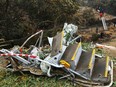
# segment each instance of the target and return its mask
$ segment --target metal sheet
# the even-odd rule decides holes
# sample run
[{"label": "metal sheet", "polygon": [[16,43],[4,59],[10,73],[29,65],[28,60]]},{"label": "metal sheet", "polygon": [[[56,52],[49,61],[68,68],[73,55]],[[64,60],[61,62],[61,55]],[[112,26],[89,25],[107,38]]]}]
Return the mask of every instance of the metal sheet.
[{"label": "metal sheet", "polygon": [[61,59],[66,61],[69,62],[71,61],[71,59],[73,56],[75,52],[78,45],[78,43],[74,44],[72,44],[67,47]]},{"label": "metal sheet", "polygon": [[[75,70],[76,67],[76,65],[75,65],[75,58],[76,58],[75,51],[77,55],[77,52],[79,52],[77,51],[78,49],[77,48],[78,48],[78,43],[75,44],[72,44],[67,47],[62,57],[61,60],[63,60],[66,61],[68,64],[70,64],[70,67],[72,69]],[[71,59],[74,57],[74,60]],[[76,52],[77,51],[77,52]]]},{"label": "metal sheet", "polygon": [[93,69],[92,78],[93,81],[102,82],[106,82],[108,79],[104,77],[106,66],[106,60],[103,58],[99,59],[97,59],[95,60],[95,64]]},{"label": "metal sheet", "polygon": [[58,34],[54,37],[53,38],[52,48],[51,57],[52,57],[58,54],[61,49],[62,36],[62,32]]},{"label": "metal sheet", "polygon": [[85,52],[83,51],[82,53],[79,61],[76,68],[76,71],[82,71],[82,72],[88,69],[88,66],[91,58],[92,52],[93,51]]}]

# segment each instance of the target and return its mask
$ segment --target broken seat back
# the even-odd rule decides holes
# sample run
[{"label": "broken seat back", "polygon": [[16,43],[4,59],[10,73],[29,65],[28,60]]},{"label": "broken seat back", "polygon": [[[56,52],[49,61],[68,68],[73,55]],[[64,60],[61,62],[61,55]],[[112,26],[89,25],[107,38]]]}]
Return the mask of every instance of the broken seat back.
[{"label": "broken seat back", "polygon": [[82,53],[82,49],[81,42],[80,43],[70,44],[66,49],[60,61],[60,64],[64,65],[66,68],[70,68],[74,70],[75,70],[81,54]]},{"label": "broken seat back", "polygon": [[63,30],[62,32],[53,37],[52,47],[51,56],[52,57],[56,55],[61,51],[62,51],[62,47],[63,39],[63,32],[64,34]]}]

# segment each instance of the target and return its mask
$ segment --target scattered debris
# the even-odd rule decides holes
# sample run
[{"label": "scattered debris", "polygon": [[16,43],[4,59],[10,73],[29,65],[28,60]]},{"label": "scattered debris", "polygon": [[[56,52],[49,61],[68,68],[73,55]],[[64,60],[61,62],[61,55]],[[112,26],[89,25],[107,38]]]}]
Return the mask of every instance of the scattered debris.
[{"label": "scattered debris", "polygon": [[[66,78],[73,81],[74,82],[81,85],[91,87],[89,86],[102,87],[109,87],[112,85],[113,81],[113,64],[112,60],[110,60],[109,56],[102,57],[97,54],[96,55],[96,51],[94,48],[90,51],[86,51],[82,49],[82,44],[81,40],[78,42],[75,40],[80,39],[81,36],[74,37],[74,34],[78,31],[78,27],[76,25],[70,24],[65,23],[65,24],[62,31],[53,37],[48,37],[48,39],[50,46],[46,47],[41,47],[43,32],[42,30],[34,34],[27,39],[21,47],[15,47],[10,50],[4,49],[0,50],[1,54],[0,53],[1,58],[8,60],[8,63],[7,63],[5,68],[12,69],[12,71],[21,71],[19,72],[26,71],[30,71],[30,73],[37,75],[47,75],[48,77],[52,77],[56,75],[60,75],[61,76],[60,79]],[[29,49],[24,49],[24,46],[30,39],[39,34],[41,34],[40,35],[35,45],[31,45]],[[49,49],[46,53],[46,48]]]},{"label": "scattered debris", "polygon": [[109,46],[96,43],[96,47],[102,48],[106,48],[116,51],[116,47],[112,46]]},{"label": "scattered debris", "polygon": [[104,30],[108,30],[105,19],[105,17],[101,17],[102,22]]}]

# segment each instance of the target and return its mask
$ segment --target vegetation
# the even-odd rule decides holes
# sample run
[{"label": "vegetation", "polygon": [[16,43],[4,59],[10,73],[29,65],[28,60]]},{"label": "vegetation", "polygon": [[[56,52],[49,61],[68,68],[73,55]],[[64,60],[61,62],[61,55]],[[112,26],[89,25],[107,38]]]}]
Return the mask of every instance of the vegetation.
[{"label": "vegetation", "polygon": [[16,39],[30,35],[35,32],[39,30],[40,29],[49,29],[60,25],[67,21],[68,23],[70,20],[70,19],[75,12],[77,11],[78,7],[78,6],[75,0],[69,0],[71,1],[63,0],[0,0],[0,32],[0,36],[5,38],[8,39]]},{"label": "vegetation", "polygon": [[[35,76],[31,74],[27,73],[26,73],[23,75],[17,72],[18,73],[14,73],[1,69],[0,72],[0,87],[73,87],[73,85],[71,84],[72,83],[66,80],[58,80],[58,78],[57,77],[51,78],[40,76]],[[81,87],[79,86],[77,85],[77,87]]]},{"label": "vegetation", "polygon": [[56,31],[57,28],[62,28],[64,23],[66,22],[68,23],[72,23],[77,25],[86,26],[91,25],[94,23],[95,19],[92,9],[88,9],[83,11],[85,12],[81,12],[81,7],[79,11],[79,4],[75,1],[77,0],[0,0],[0,36],[1,38],[5,38],[7,40],[23,38],[23,37],[28,36],[41,29],[47,30],[49,29],[53,29]]}]

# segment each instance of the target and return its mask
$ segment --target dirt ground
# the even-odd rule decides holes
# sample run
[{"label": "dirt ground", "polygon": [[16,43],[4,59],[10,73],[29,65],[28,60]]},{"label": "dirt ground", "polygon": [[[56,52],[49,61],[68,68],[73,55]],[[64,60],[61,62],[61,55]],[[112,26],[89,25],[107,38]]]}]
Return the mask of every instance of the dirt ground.
[{"label": "dirt ground", "polygon": [[110,35],[110,39],[109,37],[110,40],[108,40],[102,43],[103,45],[112,46],[115,48],[115,49],[104,48],[104,51],[110,56],[114,58],[115,57],[116,57],[116,27],[110,26],[108,31],[105,32],[105,33]]}]

